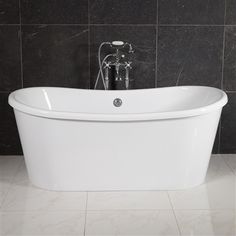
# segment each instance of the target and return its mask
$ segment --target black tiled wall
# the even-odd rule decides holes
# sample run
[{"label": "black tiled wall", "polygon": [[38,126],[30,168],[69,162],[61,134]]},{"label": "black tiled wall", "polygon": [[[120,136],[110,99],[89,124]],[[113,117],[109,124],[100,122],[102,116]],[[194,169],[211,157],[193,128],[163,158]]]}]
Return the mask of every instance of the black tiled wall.
[{"label": "black tiled wall", "polygon": [[229,96],[229,102],[223,112],[213,152],[218,153],[236,153],[236,35],[236,0],[126,0],[52,0],[48,1],[36,0],[0,0],[0,140],[0,154],[22,154],[12,109],[7,105],[7,97],[10,92],[19,88],[33,86],[61,86],[79,88],[93,88],[98,69],[97,60],[97,52],[99,44],[104,41],[121,40],[130,42],[134,45],[133,68],[131,72],[132,88],[148,88],[181,85],[202,85],[218,87],[226,91]]}]

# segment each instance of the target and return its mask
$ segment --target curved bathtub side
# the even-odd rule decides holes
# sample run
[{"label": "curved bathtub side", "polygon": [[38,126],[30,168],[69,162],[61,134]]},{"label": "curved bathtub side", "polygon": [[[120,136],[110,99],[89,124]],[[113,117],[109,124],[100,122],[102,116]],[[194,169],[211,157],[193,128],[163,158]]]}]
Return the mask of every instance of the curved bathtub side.
[{"label": "curved bathtub side", "polygon": [[132,190],[171,190],[192,187],[200,184],[204,181],[220,116],[221,109],[206,114],[178,119],[130,122],[103,122],[57,119],[49,119],[31,115],[15,110],[16,118],[30,179],[36,186],[51,190],[65,191]]}]

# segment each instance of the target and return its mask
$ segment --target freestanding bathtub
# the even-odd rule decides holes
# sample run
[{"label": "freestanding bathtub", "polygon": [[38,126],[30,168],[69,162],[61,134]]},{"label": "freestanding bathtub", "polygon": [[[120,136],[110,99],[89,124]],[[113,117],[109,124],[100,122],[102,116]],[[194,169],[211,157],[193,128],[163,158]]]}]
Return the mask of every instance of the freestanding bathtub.
[{"label": "freestanding bathtub", "polygon": [[[151,89],[120,91],[85,90],[79,89],[44,87],[27,88],[18,90],[10,94],[9,103],[14,109],[29,177],[33,184],[39,187],[51,190],[72,191],[121,190],[171,190],[192,187],[200,184],[204,181],[222,108],[227,102],[227,95],[222,91],[216,88],[196,86],[185,86],[181,87],[174,87]],[[120,99],[118,104],[114,103],[115,98]]]}]

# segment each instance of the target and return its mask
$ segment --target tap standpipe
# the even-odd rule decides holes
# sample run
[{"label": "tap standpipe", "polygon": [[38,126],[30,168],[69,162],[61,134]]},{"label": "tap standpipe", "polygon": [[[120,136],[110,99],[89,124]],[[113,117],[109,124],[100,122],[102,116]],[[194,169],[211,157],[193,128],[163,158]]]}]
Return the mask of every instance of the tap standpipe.
[{"label": "tap standpipe", "polygon": [[111,67],[110,66],[110,62],[105,62],[104,71],[105,69],[105,74],[104,78],[105,84],[105,89],[109,89],[109,70]]},{"label": "tap standpipe", "polygon": [[130,81],[129,76],[129,72],[131,68],[132,70],[131,63],[133,62],[126,62],[125,65],[125,88],[128,89],[129,89],[129,83]]}]

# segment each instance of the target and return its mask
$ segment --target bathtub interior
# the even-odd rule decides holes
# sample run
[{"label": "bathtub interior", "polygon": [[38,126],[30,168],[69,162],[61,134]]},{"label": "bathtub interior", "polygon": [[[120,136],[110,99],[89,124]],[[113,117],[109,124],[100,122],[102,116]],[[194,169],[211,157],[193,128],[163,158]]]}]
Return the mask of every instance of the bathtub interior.
[{"label": "bathtub interior", "polygon": [[[75,89],[67,88],[43,87],[37,87],[18,90],[14,94],[15,101],[23,105],[41,110],[61,112],[104,114],[125,114],[170,112],[187,110],[204,107],[215,103],[221,100],[224,95],[222,91],[211,87],[191,86],[183,86],[181,87],[174,87],[154,89],[132,90],[127,91],[121,90],[112,91],[94,90]],[[121,107],[115,107],[112,101],[116,98],[121,98],[123,103]]]}]

